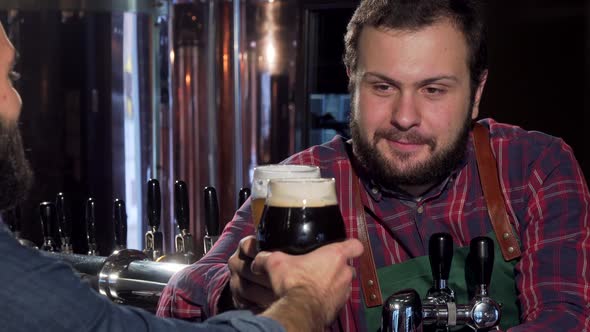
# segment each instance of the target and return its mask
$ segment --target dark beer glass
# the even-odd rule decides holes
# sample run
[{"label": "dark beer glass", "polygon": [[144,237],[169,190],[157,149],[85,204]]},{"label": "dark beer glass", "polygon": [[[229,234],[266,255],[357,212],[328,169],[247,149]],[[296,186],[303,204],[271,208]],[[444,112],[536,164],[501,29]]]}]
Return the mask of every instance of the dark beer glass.
[{"label": "dark beer glass", "polygon": [[270,179],[268,186],[268,192],[257,235],[259,250],[270,251],[278,250],[291,254],[304,254],[326,244],[347,239],[344,223],[337,203],[334,179],[318,178],[320,179]]}]

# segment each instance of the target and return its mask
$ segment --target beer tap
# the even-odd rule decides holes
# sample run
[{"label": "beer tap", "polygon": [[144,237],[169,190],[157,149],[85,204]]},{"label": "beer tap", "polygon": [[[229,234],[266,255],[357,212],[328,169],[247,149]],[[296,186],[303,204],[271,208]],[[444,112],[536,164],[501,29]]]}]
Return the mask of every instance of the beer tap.
[{"label": "beer tap", "polygon": [[41,219],[44,242],[41,249],[45,251],[49,251],[53,252],[57,251],[56,244],[52,236],[55,234],[55,228],[57,223],[56,216],[56,211],[54,203],[48,202],[41,202],[40,205],[40,219]]},{"label": "beer tap", "polygon": [[204,238],[204,254],[206,254],[212,247],[219,236],[219,210],[217,196],[215,188],[211,187],[206,187],[204,190],[204,206],[205,216],[206,230],[206,234]]},{"label": "beer tap", "polygon": [[238,195],[238,208],[240,208],[250,196],[251,195],[251,191],[250,188],[246,187],[242,188],[241,188]]},{"label": "beer tap", "polygon": [[454,291],[448,287],[448,283],[453,255],[453,251],[454,247],[451,235],[447,233],[437,233],[432,235],[429,241],[429,258],[433,280],[433,285],[429,290],[426,296],[425,303],[436,303],[443,304],[449,302],[455,302],[455,298]]},{"label": "beer tap", "polygon": [[467,260],[467,266],[473,274],[475,285],[475,294],[470,303],[471,308],[469,326],[476,330],[488,330],[497,327],[501,318],[501,309],[499,304],[489,296],[489,287],[493,268],[494,256],[494,243],[489,237],[476,237],[471,240],[470,245],[470,251]]},{"label": "beer tap", "polygon": [[72,224],[69,205],[63,193],[57,193],[56,204],[56,208],[58,224],[58,232],[60,237],[61,243],[61,252],[68,254],[73,254],[73,248],[71,243],[72,233]]},{"label": "beer tap", "polygon": [[28,247],[35,248],[33,249],[38,249],[35,243],[22,237],[21,230],[21,214],[20,207],[16,205],[13,209],[5,211],[3,215],[3,220],[7,225],[21,245]]},{"label": "beer tap", "polygon": [[194,249],[193,238],[190,232],[190,211],[187,187],[186,183],[181,180],[176,180],[174,186],[174,213],[177,226],[179,230],[179,234],[175,238],[175,245],[176,253],[174,259],[174,261],[181,263],[190,264],[198,260],[193,251]]},{"label": "beer tap", "polygon": [[115,240],[115,251],[123,250],[127,248],[127,218],[125,202],[120,199],[115,199],[113,206],[113,216],[114,224],[115,232],[114,230]]},{"label": "beer tap", "polygon": [[163,234],[159,231],[161,212],[161,199],[159,182],[155,179],[151,179],[148,181],[147,196],[147,218],[150,229],[145,234],[145,241],[146,247],[143,252],[151,259],[155,261],[163,254]]},{"label": "beer tap", "polygon": [[96,210],[95,201],[93,198],[88,198],[86,202],[85,209],[86,234],[87,238],[88,248],[88,255],[92,256],[96,256],[98,255],[96,239],[96,227],[95,208]]}]

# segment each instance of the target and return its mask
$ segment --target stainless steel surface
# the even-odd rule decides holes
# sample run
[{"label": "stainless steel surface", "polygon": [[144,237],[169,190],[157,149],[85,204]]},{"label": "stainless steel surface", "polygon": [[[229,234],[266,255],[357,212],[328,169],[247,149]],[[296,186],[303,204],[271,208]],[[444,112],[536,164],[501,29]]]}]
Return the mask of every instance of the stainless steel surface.
[{"label": "stainless steel surface", "polygon": [[396,293],[387,299],[383,306],[383,311],[381,327],[381,331],[386,332],[399,332],[422,331],[422,307],[419,295],[414,289],[407,289]]},{"label": "stainless steel surface", "polygon": [[33,11],[50,10],[94,11],[100,11],[139,12],[157,15],[166,15],[166,5],[167,1],[163,0],[2,0],[0,3],[0,9],[35,10]]},{"label": "stainless steel surface", "polygon": [[92,283],[95,276],[98,277],[97,287],[100,293],[106,296],[114,302],[141,307],[151,311],[155,311],[158,299],[163,289],[173,274],[186,267],[186,264],[164,263],[158,263],[147,260],[147,256],[138,250],[121,250],[107,257],[44,252],[43,255],[65,261]]}]

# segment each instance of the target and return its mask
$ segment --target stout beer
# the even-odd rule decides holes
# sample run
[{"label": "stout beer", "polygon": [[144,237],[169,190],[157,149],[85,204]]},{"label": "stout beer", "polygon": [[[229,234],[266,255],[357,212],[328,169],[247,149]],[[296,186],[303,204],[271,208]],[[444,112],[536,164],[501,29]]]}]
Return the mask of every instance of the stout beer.
[{"label": "stout beer", "polygon": [[345,240],[346,236],[344,223],[337,203],[334,179],[319,179],[272,179],[268,185],[268,193],[257,235],[259,248],[266,251],[279,250],[291,254],[304,254],[329,243]]},{"label": "stout beer", "polygon": [[251,199],[252,219],[255,227],[257,227],[263,211],[267,194],[267,187],[269,179],[290,178],[320,178],[320,171],[317,166],[301,165],[262,165],[254,168],[253,182],[252,185]]}]

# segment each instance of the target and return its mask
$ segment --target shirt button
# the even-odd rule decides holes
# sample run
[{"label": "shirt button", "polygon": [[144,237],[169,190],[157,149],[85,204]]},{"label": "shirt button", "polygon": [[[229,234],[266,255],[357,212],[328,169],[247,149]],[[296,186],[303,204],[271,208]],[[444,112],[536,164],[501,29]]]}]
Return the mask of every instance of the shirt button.
[{"label": "shirt button", "polygon": [[376,195],[380,192],[379,191],[378,188],[374,187],[371,189],[371,192]]},{"label": "shirt button", "polygon": [[423,206],[419,206],[417,209],[417,212],[420,214],[422,214],[424,210]]}]

